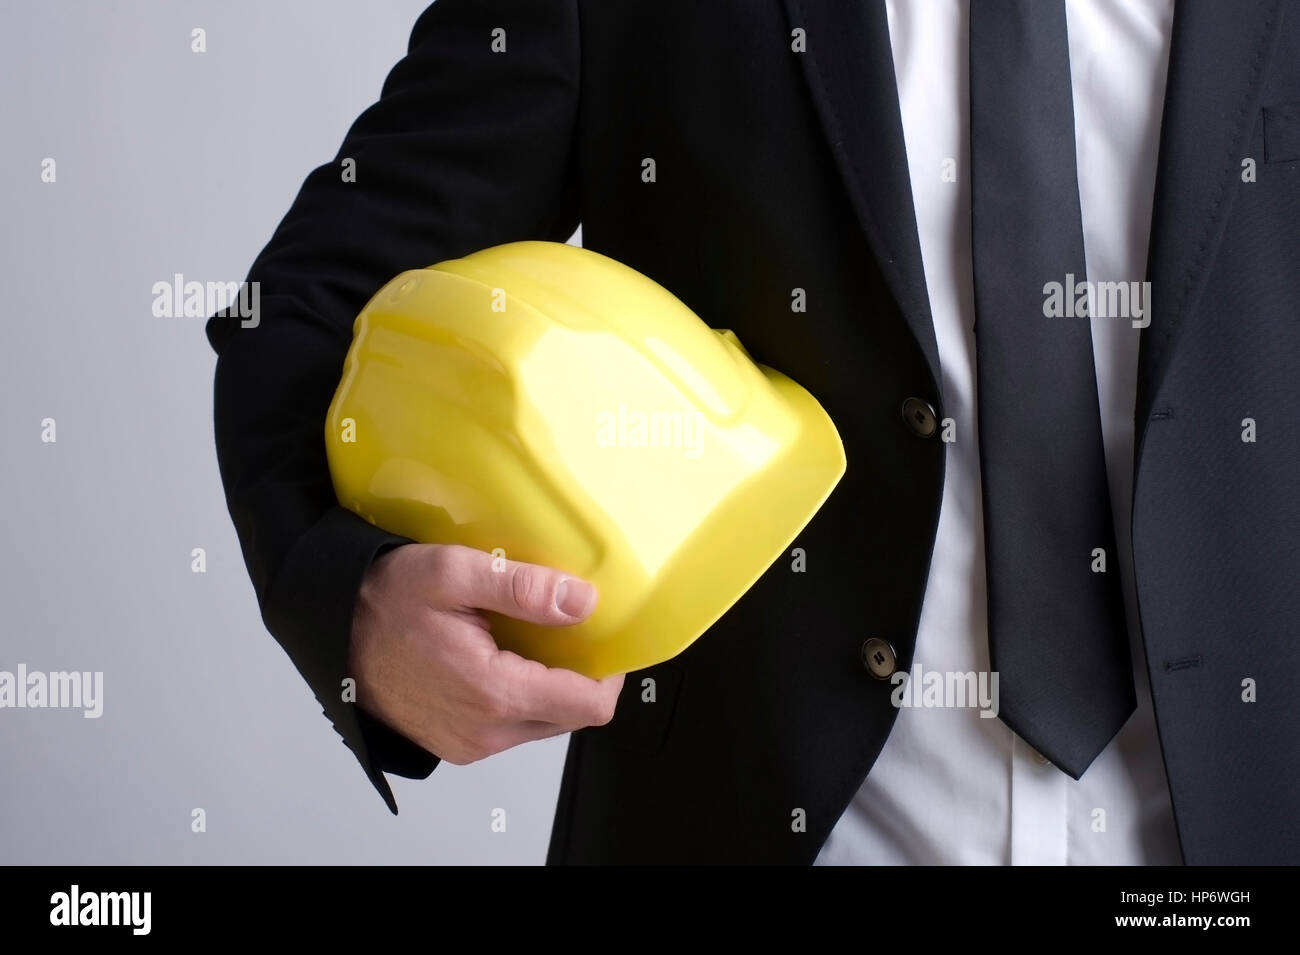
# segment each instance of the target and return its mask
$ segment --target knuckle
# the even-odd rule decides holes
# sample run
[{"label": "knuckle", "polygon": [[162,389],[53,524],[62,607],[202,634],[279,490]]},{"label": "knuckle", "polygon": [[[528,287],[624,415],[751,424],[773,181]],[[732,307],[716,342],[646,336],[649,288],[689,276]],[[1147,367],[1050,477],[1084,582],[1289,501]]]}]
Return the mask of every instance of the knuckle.
[{"label": "knuckle", "polygon": [[617,707],[617,696],[606,694],[595,700],[592,709],[592,725],[599,726],[606,725],[612,721],[615,715]]},{"label": "knuckle", "polygon": [[487,722],[498,723],[506,721],[512,716],[513,710],[512,696],[506,688],[499,686],[483,689],[478,702],[478,708],[481,715]]},{"label": "knuckle", "polygon": [[483,707],[481,711],[491,725],[527,719],[531,717],[533,708],[533,685],[538,675],[546,669],[542,664],[524,659],[506,651],[495,657],[486,677],[480,685]]},{"label": "knuckle", "polygon": [[540,569],[529,566],[517,566],[512,574],[510,583],[512,599],[519,607],[540,609],[544,607],[549,589],[547,577]]},{"label": "knuckle", "polygon": [[449,546],[445,545],[435,545],[426,554],[424,570],[427,577],[428,592],[435,601],[441,603],[453,598],[458,591],[459,562]]},{"label": "knuckle", "polygon": [[430,574],[440,577],[448,572],[454,560],[453,548],[446,545],[434,544],[425,552],[425,568]]}]

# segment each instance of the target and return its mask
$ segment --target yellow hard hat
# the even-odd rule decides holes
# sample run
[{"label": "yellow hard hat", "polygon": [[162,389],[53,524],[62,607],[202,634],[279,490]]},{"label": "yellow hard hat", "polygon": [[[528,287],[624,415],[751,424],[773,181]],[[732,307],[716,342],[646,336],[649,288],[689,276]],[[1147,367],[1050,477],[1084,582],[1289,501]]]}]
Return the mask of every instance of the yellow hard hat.
[{"label": "yellow hard hat", "polygon": [[548,565],[593,582],[599,595],[590,618],[570,627],[547,627],[496,617],[492,632],[501,648],[595,678],[640,669],[676,656],[715,622],[784,551],[829,495],[847,466],[842,443],[828,415],[808,392],[776,371],[754,363],[732,332],[711,330],[685,305],[648,277],[596,252],[558,243],[520,241],[396,276],[377,293],[355,320],[353,343],[326,421],[326,448],[339,502],[379,528],[423,542],[464,544],[504,558]]}]

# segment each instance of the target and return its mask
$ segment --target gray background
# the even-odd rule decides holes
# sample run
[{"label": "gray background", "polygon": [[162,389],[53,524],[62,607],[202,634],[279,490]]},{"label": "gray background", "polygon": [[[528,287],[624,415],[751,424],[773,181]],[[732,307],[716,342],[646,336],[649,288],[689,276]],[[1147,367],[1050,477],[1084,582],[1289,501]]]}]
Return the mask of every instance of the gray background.
[{"label": "gray background", "polygon": [[[152,285],[179,272],[197,281],[240,281],[312,168],[332,159],[351,120],[378,96],[383,77],[400,56],[425,0],[192,0],[183,4],[161,0],[8,0],[0,7],[2,256],[7,302],[4,375],[0,377],[2,599],[0,670],[104,670],[104,716],[92,721],[76,710],[0,709],[0,863],[535,863],[544,860],[566,739],[531,744],[469,767],[442,766],[426,782],[391,778],[402,815],[391,816],[275,641],[263,629],[220,488],[211,428],[211,378],[215,360],[198,318],[154,318]],[[57,444],[40,442],[40,421],[57,419]],[[207,53],[190,52],[192,28],[207,29]],[[194,547],[207,549],[207,574],[190,572]],[[40,181],[45,156],[57,160],[57,184]],[[491,832],[492,809],[507,809],[506,833]],[[207,812],[207,833],[191,832],[191,810]]]}]

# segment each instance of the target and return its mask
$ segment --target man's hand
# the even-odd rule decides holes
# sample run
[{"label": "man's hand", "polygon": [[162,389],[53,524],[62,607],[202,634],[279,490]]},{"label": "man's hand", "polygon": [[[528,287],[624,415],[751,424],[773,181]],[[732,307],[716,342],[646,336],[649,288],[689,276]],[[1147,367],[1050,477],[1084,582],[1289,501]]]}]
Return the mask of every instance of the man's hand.
[{"label": "man's hand", "polygon": [[351,634],[350,671],[357,682],[357,701],[367,712],[447,762],[464,765],[525,742],[610,722],[623,681],[622,675],[596,681],[565,669],[553,669],[496,647],[484,610],[539,624],[565,627],[587,618],[596,604],[594,586],[552,568],[494,558],[492,554],[463,546],[408,544],[384,553],[370,566],[359,590]]}]

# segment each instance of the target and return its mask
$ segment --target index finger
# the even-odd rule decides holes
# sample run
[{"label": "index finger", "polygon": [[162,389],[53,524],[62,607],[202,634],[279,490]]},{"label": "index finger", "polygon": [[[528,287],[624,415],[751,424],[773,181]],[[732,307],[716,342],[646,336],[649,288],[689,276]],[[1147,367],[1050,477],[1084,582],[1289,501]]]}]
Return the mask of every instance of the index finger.
[{"label": "index finger", "polygon": [[526,659],[510,651],[501,651],[492,657],[489,681],[502,695],[502,701],[509,719],[536,720],[573,727],[603,725],[612,719],[624,678],[622,674],[596,680],[564,668],[550,668],[539,662]]}]

